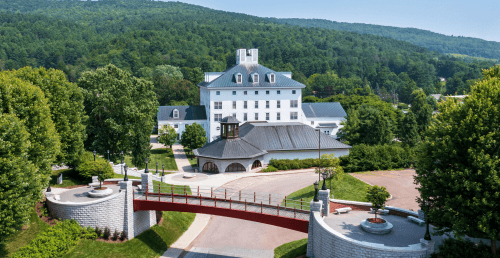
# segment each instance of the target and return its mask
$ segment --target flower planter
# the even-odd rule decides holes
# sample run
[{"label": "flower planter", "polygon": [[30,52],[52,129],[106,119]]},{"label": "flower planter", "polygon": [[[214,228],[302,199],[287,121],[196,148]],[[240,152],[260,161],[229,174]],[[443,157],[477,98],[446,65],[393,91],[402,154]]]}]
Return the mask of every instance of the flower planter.
[{"label": "flower planter", "polygon": [[100,188],[95,188],[87,193],[90,195],[88,196],[94,198],[99,198],[106,197],[112,194],[113,192],[114,191],[110,188],[104,187]]},{"label": "flower planter", "polygon": [[[393,227],[393,225],[383,219],[377,218],[376,222],[374,218],[370,218],[363,221],[362,221],[360,225],[363,230],[369,233],[376,234],[387,234],[391,232]],[[369,222],[371,221],[369,220],[373,221],[375,222]]]}]

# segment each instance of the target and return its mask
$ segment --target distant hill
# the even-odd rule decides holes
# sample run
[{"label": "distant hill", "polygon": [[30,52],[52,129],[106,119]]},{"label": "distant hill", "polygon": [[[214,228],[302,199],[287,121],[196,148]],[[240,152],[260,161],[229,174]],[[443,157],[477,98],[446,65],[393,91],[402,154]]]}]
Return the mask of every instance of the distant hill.
[{"label": "distant hill", "polygon": [[368,34],[381,36],[409,42],[414,44],[420,46],[443,53],[455,53],[475,57],[479,57],[500,60],[500,42],[488,41],[476,38],[458,36],[448,36],[430,31],[413,28],[404,28],[358,23],[352,23],[338,22],[321,19],[296,19],[298,18],[284,19],[270,18],[270,20],[280,23],[292,25],[297,25],[303,27],[314,27],[355,32],[363,34]]}]

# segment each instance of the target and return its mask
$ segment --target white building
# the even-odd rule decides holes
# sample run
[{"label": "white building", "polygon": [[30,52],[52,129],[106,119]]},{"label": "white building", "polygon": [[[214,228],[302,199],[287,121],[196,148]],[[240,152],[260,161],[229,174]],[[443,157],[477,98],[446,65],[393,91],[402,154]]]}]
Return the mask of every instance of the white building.
[{"label": "white building", "polygon": [[171,124],[177,131],[179,135],[183,132],[186,124],[191,124],[195,122],[202,125],[207,132],[207,138],[210,142],[220,137],[221,129],[220,121],[226,116],[234,116],[241,124],[254,121],[265,121],[270,123],[281,122],[296,122],[309,125],[314,128],[318,128],[324,133],[336,138],[337,131],[343,126],[339,125],[347,115],[339,103],[301,103],[302,97],[302,90],[306,86],[292,79],[292,72],[277,72],[258,64],[258,49],[238,49],[236,55],[236,65],[223,72],[213,72],[205,73],[205,80],[197,85],[200,87],[200,106],[170,106],[160,107],[158,115],[158,126],[165,124]]}]

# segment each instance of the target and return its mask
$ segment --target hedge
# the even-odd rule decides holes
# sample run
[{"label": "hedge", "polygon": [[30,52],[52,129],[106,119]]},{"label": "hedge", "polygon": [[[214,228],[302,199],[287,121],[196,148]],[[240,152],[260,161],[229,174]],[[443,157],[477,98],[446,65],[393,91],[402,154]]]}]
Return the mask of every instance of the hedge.
[{"label": "hedge", "polygon": [[93,230],[83,228],[74,220],[67,220],[60,222],[41,233],[27,245],[21,248],[12,255],[11,258],[22,258],[31,257],[44,258],[57,257],[61,256],[72,247],[75,246],[80,239],[95,239],[97,236]]},{"label": "hedge", "polygon": [[[318,167],[318,159],[314,159],[310,158],[308,159],[292,159],[294,160],[286,159],[281,159],[279,160],[271,159],[269,163],[269,167],[272,167],[271,166],[280,170],[301,169],[314,167]],[[331,160],[322,157],[321,161],[321,165],[322,167],[326,167],[331,166],[330,164]]]},{"label": "hedge", "polygon": [[396,144],[388,145],[381,145],[369,146],[364,144],[354,145],[350,151],[349,155],[340,157],[340,164],[343,168],[345,172],[374,171],[377,170],[386,170],[411,167],[415,157],[415,153],[414,150],[408,147],[402,147]]}]

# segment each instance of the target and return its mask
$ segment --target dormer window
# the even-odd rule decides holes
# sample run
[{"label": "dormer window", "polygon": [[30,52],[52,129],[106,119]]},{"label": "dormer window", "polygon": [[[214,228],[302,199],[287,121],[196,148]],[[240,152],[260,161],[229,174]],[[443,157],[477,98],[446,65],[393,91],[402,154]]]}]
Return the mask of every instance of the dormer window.
[{"label": "dormer window", "polygon": [[255,73],[254,75],[253,73],[252,80],[253,78],[253,83],[258,83],[259,81],[259,75]]},{"label": "dormer window", "polygon": [[275,75],[274,73],[270,73],[268,74],[267,74],[269,82],[271,83],[275,83]]},{"label": "dormer window", "polygon": [[179,118],[179,111],[176,109],[174,109],[173,114],[174,119],[175,118]]},{"label": "dormer window", "polygon": [[240,73],[236,73],[235,78],[237,83],[242,83],[242,74]]}]

